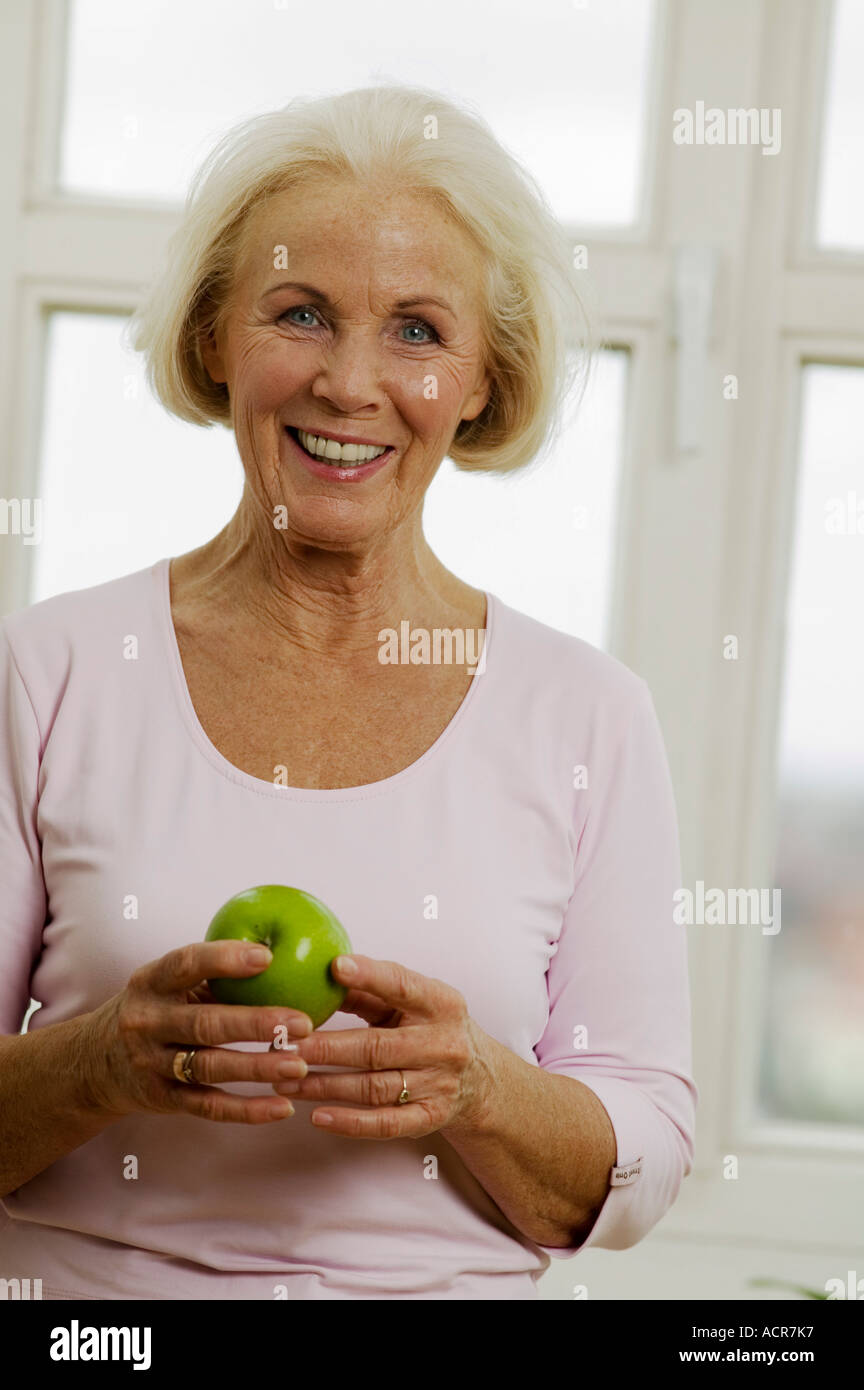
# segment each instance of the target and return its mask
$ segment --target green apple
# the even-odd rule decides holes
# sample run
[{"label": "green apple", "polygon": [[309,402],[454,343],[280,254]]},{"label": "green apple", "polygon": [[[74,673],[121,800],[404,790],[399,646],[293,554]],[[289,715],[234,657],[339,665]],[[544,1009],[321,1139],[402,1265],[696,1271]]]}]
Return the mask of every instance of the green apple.
[{"label": "green apple", "polygon": [[207,981],[214,997],[219,1003],[292,1008],[307,1013],[316,1029],[341,1007],[348,990],[334,981],[329,966],[336,956],[353,952],[349,936],[335,915],[319,899],[299,889],[280,885],[265,885],[251,888],[232,897],[216,912],[208,928],[205,940],[241,939],[266,945],[272,952],[272,963],[257,975],[240,979],[217,978]]}]

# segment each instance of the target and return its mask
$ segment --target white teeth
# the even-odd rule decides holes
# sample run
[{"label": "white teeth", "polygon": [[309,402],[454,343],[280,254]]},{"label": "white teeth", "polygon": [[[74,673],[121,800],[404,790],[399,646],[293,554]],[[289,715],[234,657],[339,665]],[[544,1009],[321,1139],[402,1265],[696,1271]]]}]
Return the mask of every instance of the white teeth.
[{"label": "white teeth", "polygon": [[342,444],[325,436],[318,436],[299,429],[295,432],[304,448],[310,453],[328,462],[338,462],[342,464],[357,465],[372,460],[387,451],[386,445],[382,447],[368,445]]}]

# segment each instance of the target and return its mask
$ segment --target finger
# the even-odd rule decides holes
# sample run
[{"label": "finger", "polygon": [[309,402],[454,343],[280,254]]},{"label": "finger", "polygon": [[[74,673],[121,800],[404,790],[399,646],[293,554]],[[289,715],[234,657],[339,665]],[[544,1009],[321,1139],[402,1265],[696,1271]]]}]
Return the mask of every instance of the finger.
[{"label": "finger", "polygon": [[[362,955],[352,954],[335,958],[331,965],[333,976],[340,983],[357,990],[371,993],[379,997],[391,1006],[413,1016],[428,1017],[439,1014],[445,1009],[450,1010],[461,996],[444,982],[415,972],[397,962],[375,959]],[[347,971],[343,965],[346,960],[355,963],[356,971]]]},{"label": "finger", "polygon": [[[325,1110],[314,1110],[310,1117],[311,1123],[336,1135],[361,1139],[384,1140],[403,1138],[419,1138],[435,1132],[446,1122],[444,1112],[437,1118],[424,1102],[409,1102],[402,1106],[362,1110],[328,1104]],[[330,1117],[328,1122],[323,1123],[324,1114]]]},{"label": "finger", "polygon": [[298,1041],[298,1052],[310,1065],[322,1065],[352,1067],[366,1071],[380,1071],[394,1068],[421,1069],[440,1064],[446,1065],[447,1059],[442,1056],[442,1036],[434,1027],[408,1026],[395,1029],[377,1028],[317,1030]]},{"label": "finger", "polygon": [[378,996],[368,992],[352,989],[348,993],[339,1011],[358,1016],[368,1023],[379,1026],[394,1026],[401,1016],[400,1012]]},{"label": "finger", "polygon": [[222,941],[191,943],[175,949],[158,959],[140,967],[136,973],[137,981],[157,993],[169,995],[190,989],[211,978],[247,978],[261,973],[273,958],[266,948],[242,940]]},{"label": "finger", "polygon": [[[207,1048],[195,1051],[190,1067],[195,1083],[208,1086],[242,1082],[254,1082],[274,1085],[278,1081],[303,1079],[307,1074],[309,1066],[294,1052],[281,1051],[255,1052],[233,1051],[223,1048]],[[166,1079],[177,1080],[172,1065],[179,1049],[171,1047],[163,1050],[159,1069]]]},{"label": "finger", "polygon": [[[358,1073],[311,1072],[303,1079],[274,1082],[274,1089],[278,1095],[290,1095],[293,1100],[320,1102],[330,1100],[351,1102],[357,1105],[380,1107],[395,1105],[402,1090],[402,1078],[400,1070]],[[406,1083],[412,1100],[430,1097],[436,1083],[435,1073],[431,1072],[406,1072]]]},{"label": "finger", "polygon": [[179,1005],[160,1008],[151,1026],[151,1034],[159,1041],[194,1047],[216,1046],[231,1042],[274,1042],[276,1051],[285,1050],[285,1036],[297,1041],[312,1033],[311,1019],[305,1013],[280,1007],[206,1004]]},{"label": "finger", "polygon": [[234,1096],[215,1087],[179,1084],[169,1092],[171,1108],[178,1113],[184,1113],[220,1123],[262,1124],[288,1118],[294,1115],[294,1107],[287,1098],[270,1096],[256,1097]]}]

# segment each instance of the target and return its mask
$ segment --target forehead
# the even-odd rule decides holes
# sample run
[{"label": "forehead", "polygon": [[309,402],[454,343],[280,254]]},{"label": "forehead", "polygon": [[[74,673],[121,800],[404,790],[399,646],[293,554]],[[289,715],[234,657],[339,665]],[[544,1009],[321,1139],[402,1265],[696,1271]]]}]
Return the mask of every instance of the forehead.
[{"label": "forehead", "polygon": [[270,195],[249,213],[238,258],[238,278],[246,277],[253,290],[262,293],[287,275],[274,269],[275,247],[284,246],[289,277],[315,284],[326,293],[359,286],[398,297],[420,291],[444,293],[455,308],[476,304],[481,287],[482,253],[468,234],[430,196],[384,185],[368,185],[320,177],[295,188]]}]

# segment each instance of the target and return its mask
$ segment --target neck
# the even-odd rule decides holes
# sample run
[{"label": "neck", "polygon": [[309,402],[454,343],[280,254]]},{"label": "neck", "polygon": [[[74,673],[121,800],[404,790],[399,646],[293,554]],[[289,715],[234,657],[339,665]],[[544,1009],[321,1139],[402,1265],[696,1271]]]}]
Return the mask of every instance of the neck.
[{"label": "neck", "polygon": [[212,604],[266,633],[268,640],[279,639],[300,650],[322,656],[370,649],[382,628],[397,628],[405,618],[418,627],[461,626],[482,627],[486,618],[484,594],[463,583],[442,565],[426,542],[419,513],[388,534],[380,544],[350,550],[322,549],[253,519],[242,501],[237,513],[218,536],[174,565],[182,571],[187,598]]}]

